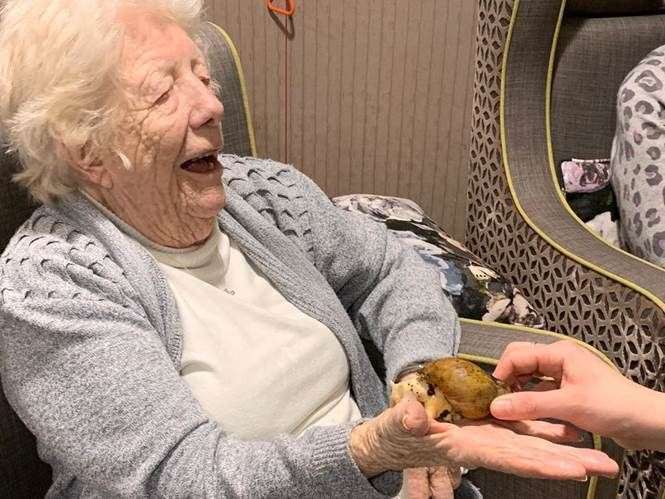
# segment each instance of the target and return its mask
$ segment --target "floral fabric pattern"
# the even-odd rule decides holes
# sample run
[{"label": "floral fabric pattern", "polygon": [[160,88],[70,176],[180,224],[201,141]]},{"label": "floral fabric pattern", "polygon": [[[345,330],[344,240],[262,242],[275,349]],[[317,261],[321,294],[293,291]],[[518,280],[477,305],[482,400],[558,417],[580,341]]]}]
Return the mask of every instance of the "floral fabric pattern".
[{"label": "floral fabric pattern", "polygon": [[595,160],[587,160],[574,159],[562,162],[561,167],[565,193],[586,193],[598,191],[608,186],[610,182],[611,173],[609,159]]},{"label": "floral fabric pattern", "polygon": [[560,185],[564,192],[567,202],[576,215],[584,222],[588,224],[597,217],[609,212],[612,222],[617,221],[619,217],[618,206],[611,182],[612,173],[610,159],[573,159],[561,162],[559,175]]},{"label": "floral fabric pattern", "polygon": [[544,320],[531,306],[521,292],[503,277],[488,267],[462,244],[451,237],[423,212],[421,207],[411,200],[377,195],[356,194],[334,198],[333,203],[341,209],[364,214],[379,222],[384,223],[392,233],[404,243],[414,248],[423,259],[438,270],[442,288],[450,299],[459,316],[463,318],[523,325],[542,329],[545,325]]},{"label": "floral fabric pattern", "polygon": [[559,182],[569,206],[581,221],[591,230],[611,244],[621,248],[619,234],[620,230],[619,211],[617,200],[611,183],[612,171],[610,159],[573,159],[568,161],[562,161],[559,174]]}]

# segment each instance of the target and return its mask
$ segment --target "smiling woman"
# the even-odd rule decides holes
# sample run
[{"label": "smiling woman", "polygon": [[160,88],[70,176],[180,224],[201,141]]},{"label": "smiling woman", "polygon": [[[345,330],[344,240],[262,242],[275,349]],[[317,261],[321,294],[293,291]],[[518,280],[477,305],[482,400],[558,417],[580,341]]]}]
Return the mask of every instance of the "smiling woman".
[{"label": "smiling woman", "polygon": [[[63,146],[72,149],[86,147],[85,152],[97,151],[110,144],[115,124],[123,115],[114,112],[118,104],[118,76],[123,26],[114,21],[119,1],[115,0],[80,2],[54,2],[46,0],[24,2],[3,2],[0,63],[0,116],[7,124],[5,131],[11,143],[19,153],[25,170],[17,177],[40,202],[50,200],[73,190],[76,185],[61,150]],[[128,0],[123,5],[152,5],[161,12],[168,12],[183,29],[194,36],[198,28],[200,4],[199,0],[154,0],[142,2]]]},{"label": "smiling woman", "polygon": [[[459,341],[458,319],[439,286],[438,275],[379,225],[335,208],[316,185],[292,167],[270,161],[221,154],[223,107],[215,95],[203,49],[196,41],[202,3],[192,0],[9,0],[0,20],[0,120],[11,147],[18,152],[24,170],[15,178],[44,204],[19,228],[0,259],[0,372],[7,399],[37,440],[42,458],[54,468],[50,496],[207,497],[387,497],[399,493],[403,469],[430,467],[452,495],[447,468],[482,466],[533,477],[584,479],[588,474],[615,474],[617,465],[599,451],[568,447],[499,427],[488,421],[464,427],[433,421],[411,395],[388,409],[385,388],[416,363],[454,355]],[[572,435],[566,427],[523,424],[519,427],[560,442]],[[361,341],[370,339],[383,356],[387,378],[379,380]]]},{"label": "smiling woman", "polygon": [[[172,247],[187,247],[208,237],[215,217],[224,204],[223,189],[220,182],[221,167],[216,158],[222,147],[220,123],[224,109],[212,90],[210,76],[203,53],[185,30],[195,33],[198,13],[193,2],[90,2],[80,5],[69,2],[69,8],[64,10],[52,2],[26,2],[22,7],[6,8],[5,25],[26,28],[3,31],[0,41],[4,47],[13,46],[17,53],[3,52],[2,64],[4,80],[0,113],[11,122],[7,131],[26,169],[17,177],[39,200],[48,201],[77,188],[101,203],[153,241]],[[65,60],[47,51],[38,51],[22,65],[12,63],[41,28],[55,39],[55,49]],[[32,92],[32,98],[25,99],[25,91]],[[100,61],[99,53],[110,54]],[[207,161],[192,162],[201,157]]]},{"label": "smiling woman", "polygon": [[[221,120],[224,109],[211,87],[211,78],[202,52],[182,28],[162,13],[144,7],[122,6],[118,16],[126,31],[119,62],[121,89],[118,111],[124,115],[116,130],[117,143],[114,153],[84,158],[74,162],[74,167],[87,193],[153,242],[169,247],[184,248],[202,242],[210,235],[215,217],[224,205],[224,193],[221,181],[221,166],[217,159],[222,147]],[[81,158],[74,150],[69,157]]]}]

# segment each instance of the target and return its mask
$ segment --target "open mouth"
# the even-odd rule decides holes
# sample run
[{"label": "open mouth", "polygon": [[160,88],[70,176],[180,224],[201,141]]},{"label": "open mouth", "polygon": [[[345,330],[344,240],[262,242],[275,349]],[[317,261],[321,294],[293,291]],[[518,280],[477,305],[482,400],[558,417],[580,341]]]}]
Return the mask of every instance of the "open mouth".
[{"label": "open mouth", "polygon": [[218,169],[219,165],[216,155],[213,154],[197,158],[187,161],[180,166],[183,170],[193,173],[204,174],[213,172]]}]

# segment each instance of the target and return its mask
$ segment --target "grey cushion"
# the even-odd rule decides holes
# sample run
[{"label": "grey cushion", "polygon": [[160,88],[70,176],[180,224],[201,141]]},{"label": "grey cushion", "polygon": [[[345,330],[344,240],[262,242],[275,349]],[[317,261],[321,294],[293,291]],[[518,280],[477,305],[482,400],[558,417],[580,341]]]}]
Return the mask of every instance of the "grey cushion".
[{"label": "grey cushion", "polygon": [[665,0],[568,0],[566,9],[570,14],[597,16],[624,15],[631,15],[658,12],[657,11],[665,9]]},{"label": "grey cushion", "polygon": [[[40,461],[37,455],[34,438],[17,417],[0,390],[0,497],[15,498],[43,497],[51,482],[50,467]],[[251,155],[250,137],[247,125],[249,118],[244,107],[241,91],[240,76],[229,46],[217,27],[209,23],[204,30],[203,36],[210,48],[208,53],[214,78],[221,86],[221,96],[225,109],[223,128],[225,143],[225,152],[247,156]],[[18,226],[30,216],[35,206],[25,191],[9,180],[19,165],[14,157],[3,154],[0,157],[0,252],[4,248]]]},{"label": "grey cushion", "polygon": [[596,158],[609,157],[616,124],[615,107],[618,88],[625,77],[636,64],[653,49],[663,44],[665,29],[665,15],[650,15],[646,16],[603,18],[584,18],[572,17],[564,19],[559,41],[552,95],[552,136],[556,165],[569,158]]}]

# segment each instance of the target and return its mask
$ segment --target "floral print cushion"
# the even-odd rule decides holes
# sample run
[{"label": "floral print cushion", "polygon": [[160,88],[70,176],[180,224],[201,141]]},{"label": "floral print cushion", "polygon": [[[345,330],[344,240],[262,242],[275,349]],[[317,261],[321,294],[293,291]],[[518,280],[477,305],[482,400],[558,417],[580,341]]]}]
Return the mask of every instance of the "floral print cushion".
[{"label": "floral print cushion", "polygon": [[569,206],[581,220],[585,223],[606,212],[610,213],[613,221],[619,218],[618,208],[614,192],[610,184],[611,170],[609,159],[593,159],[589,160],[577,159],[562,161],[560,168],[560,175],[559,180]]},{"label": "floral print cushion", "polygon": [[530,305],[520,291],[503,277],[488,267],[462,244],[452,238],[423,212],[421,207],[411,200],[377,195],[357,194],[337,197],[331,201],[339,208],[368,215],[374,220],[384,223],[392,233],[404,243],[415,249],[424,260],[438,270],[442,287],[450,299],[459,316],[464,318],[488,321],[494,321],[540,328],[545,326],[544,320]]},{"label": "floral print cushion", "polygon": [[610,159],[583,160],[574,158],[571,160],[561,162],[562,177],[564,189],[566,193],[586,193],[598,191],[610,185]]}]

